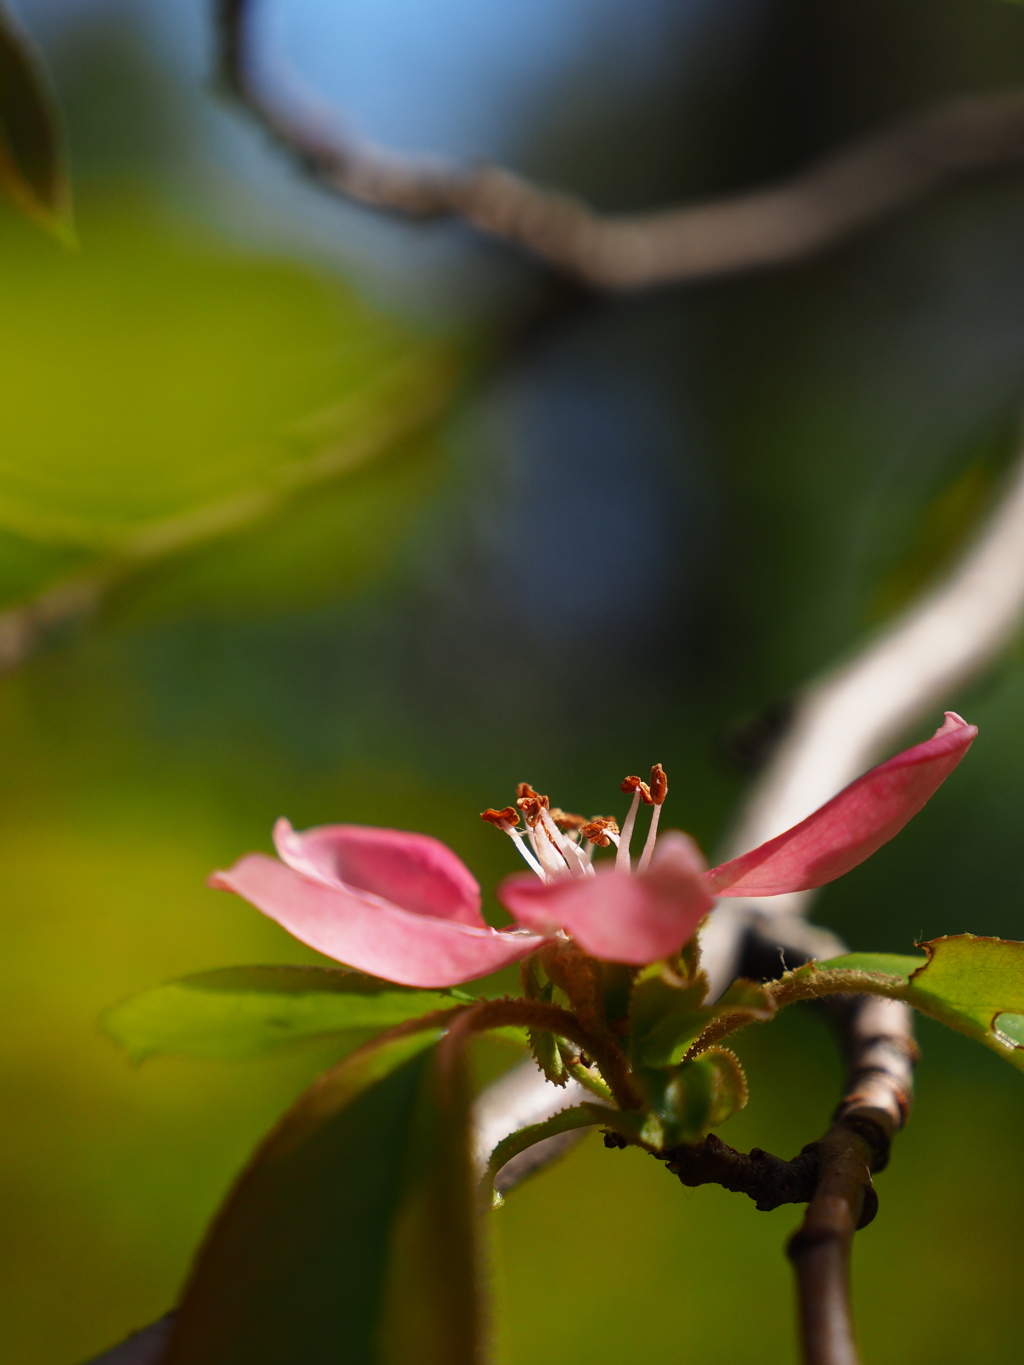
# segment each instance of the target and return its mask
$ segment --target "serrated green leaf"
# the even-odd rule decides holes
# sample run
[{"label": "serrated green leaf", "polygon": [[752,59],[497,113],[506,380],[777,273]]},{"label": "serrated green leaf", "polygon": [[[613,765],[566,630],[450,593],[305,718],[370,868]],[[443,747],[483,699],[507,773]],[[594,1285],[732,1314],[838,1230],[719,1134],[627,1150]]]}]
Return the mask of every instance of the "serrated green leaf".
[{"label": "serrated green leaf", "polygon": [[871,974],[898,977],[906,984],[915,971],[927,963],[927,956],[919,954],[907,955],[879,953],[851,953],[812,965],[814,969],[825,971],[830,970],[859,971]]},{"label": "serrated green leaf", "polygon": [[410,1365],[479,1365],[482,1356],[477,1264],[476,1211],[468,1138],[469,1090],[463,1044],[434,1030],[378,1040],[348,1057],[309,1089],[258,1151],[213,1224],[186,1289],[163,1365]]},{"label": "serrated green leaf", "polygon": [[1024,1071],[1024,1046],[1014,1038],[1015,1017],[1024,1013],[1024,943],[964,935],[933,940],[923,945],[930,959],[911,976],[905,997],[914,1007],[984,1043]]},{"label": "serrated green leaf", "polygon": [[[920,944],[927,957],[884,954],[852,954],[799,970],[824,989],[831,974],[838,978],[836,990],[862,989],[900,999],[950,1027],[977,1039],[1024,1071],[1024,943],[969,935],[943,937]],[[850,978],[850,973],[862,973],[863,985]]]},{"label": "serrated green leaf", "polygon": [[102,1028],[137,1061],[161,1055],[218,1060],[236,1060],[261,1055],[301,1039],[336,1034],[354,1048],[368,1036],[413,1018],[455,1006],[469,997],[446,991],[418,991],[353,971],[309,966],[254,966],[215,970],[185,977],[133,997],[105,1012]]},{"label": "serrated green leaf", "polygon": [[547,1031],[539,1029],[529,1029],[528,1036],[531,1052],[538,1066],[548,1081],[557,1086],[563,1087],[568,1083],[569,1073],[558,1042],[554,1035]]},{"label": "serrated green leaf", "polygon": [[602,1111],[600,1105],[588,1104],[570,1107],[539,1123],[529,1125],[511,1134],[498,1143],[491,1153],[482,1183],[483,1192],[496,1208],[504,1202],[502,1197],[494,1188],[495,1177],[512,1158],[540,1142],[552,1137],[581,1128],[607,1122],[609,1111]]},{"label": "serrated green leaf", "polygon": [[67,244],[75,242],[70,210],[70,193],[60,121],[39,60],[27,38],[8,13],[0,5],[0,189],[24,213]]},{"label": "serrated green leaf", "polygon": [[734,1015],[749,1021],[768,1019],[774,1011],[774,1006],[766,987],[754,982],[739,979],[713,1004],[703,1005],[706,989],[703,978],[677,984],[668,973],[660,971],[648,975],[635,986],[631,1003],[630,1016],[631,1025],[630,1044],[632,1061],[639,1067],[670,1067],[681,1061],[694,1041],[714,1019]]}]

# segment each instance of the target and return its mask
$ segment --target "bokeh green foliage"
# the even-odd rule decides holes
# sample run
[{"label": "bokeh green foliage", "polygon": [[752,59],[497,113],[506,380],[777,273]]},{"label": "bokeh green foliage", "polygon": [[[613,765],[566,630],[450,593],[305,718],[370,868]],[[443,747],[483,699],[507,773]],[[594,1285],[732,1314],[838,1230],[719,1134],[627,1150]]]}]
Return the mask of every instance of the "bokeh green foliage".
[{"label": "bokeh green foliage", "polygon": [[[573,809],[611,810],[621,773],[660,758],[672,775],[671,820],[713,843],[747,779],[724,754],[720,736],[850,647],[947,561],[993,493],[1014,447],[1018,354],[985,330],[1008,298],[1015,256],[977,226],[993,219],[1018,240],[1012,188],[925,207],[825,263],[665,302],[624,301],[588,314],[686,337],[672,364],[697,368],[711,453],[700,472],[713,501],[696,578],[701,610],[663,624],[654,648],[596,693],[589,672],[557,687],[536,667],[509,674],[481,705],[444,710],[427,666],[452,650],[451,627],[407,578],[387,574],[417,528],[435,545],[450,527],[432,518],[449,465],[435,442],[399,444],[339,480],[293,496],[283,514],[122,580],[99,622],[0,682],[0,860],[3,881],[0,1110],[0,1359],[7,1365],[71,1365],[166,1311],[208,1221],[259,1139],[338,1049],[321,1041],[235,1064],[160,1059],[132,1069],[96,1025],[111,1004],[166,980],[239,963],[313,964],[314,956],[236,898],[204,889],[208,871],[267,841],[272,819],[286,813],[300,826],[339,818],[428,830],[451,843],[490,889],[513,855],[474,815],[527,777]],[[114,199],[83,192],[78,264],[12,218],[2,228],[4,401],[0,406],[0,506],[17,514],[0,537],[0,594],[10,604],[102,563],[140,526],[264,484],[273,470],[310,452],[293,425],[334,405],[416,341],[317,273],[240,253],[169,217],[135,184]],[[591,1136],[572,1158],[514,1193],[496,1216],[498,1335],[508,1365],[590,1365],[596,1358],[785,1363],[793,1359],[789,1270],[780,1251],[796,1211],[763,1214],[721,1189],[683,1190],[646,1154],[607,1151]],[[998,1058],[925,1022],[916,1114],[880,1181],[881,1213],[855,1246],[855,1294],[866,1358],[878,1365],[1001,1364],[1018,1354],[1024,1088]],[[1024,660],[1018,651],[952,703],[982,728],[968,761],[901,838],[822,896],[817,913],[859,949],[907,953],[914,938],[969,931],[1024,939],[1016,850],[1024,785]],[[919,3],[868,7],[885,80],[856,66],[857,128],[950,87],[1003,79],[1017,60],[1008,28],[995,46],[971,37],[984,5]],[[824,1129],[835,1100],[839,1066],[825,1029],[802,1007],[737,1039],[752,1098],[722,1135],[789,1156]],[[40,516],[38,470],[46,472],[65,521]],[[741,131],[777,135],[760,111]],[[394,645],[417,630],[425,658]]]},{"label": "bokeh green foliage", "polygon": [[6,383],[0,417],[0,604],[18,603],[74,574],[109,573],[119,583],[150,569],[144,590],[131,595],[135,612],[230,608],[268,612],[336,596],[343,584],[360,585],[387,567],[417,506],[439,482],[439,456],[428,436],[451,397],[458,366],[451,347],[418,337],[374,312],[344,288],[288,263],[229,254],[168,218],[145,194],[121,191],[83,205],[81,254],[59,254],[11,220],[3,221],[4,307],[0,316],[0,360]]}]

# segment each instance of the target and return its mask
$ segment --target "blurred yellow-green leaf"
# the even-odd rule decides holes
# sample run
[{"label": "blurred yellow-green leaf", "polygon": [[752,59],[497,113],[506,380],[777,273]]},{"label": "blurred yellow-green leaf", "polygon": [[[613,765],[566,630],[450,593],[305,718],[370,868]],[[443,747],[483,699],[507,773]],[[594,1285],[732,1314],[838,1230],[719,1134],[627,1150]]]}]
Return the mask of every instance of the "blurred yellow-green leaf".
[{"label": "blurred yellow-green leaf", "polygon": [[70,245],[74,239],[71,217],[71,196],[59,119],[38,59],[28,40],[7,11],[0,6],[0,189],[20,210]]},{"label": "blurred yellow-green leaf", "polygon": [[217,1060],[234,1060],[259,1055],[301,1039],[329,1035],[353,1036],[353,1046],[367,1036],[412,1018],[458,1005],[460,996],[448,991],[417,991],[353,971],[309,966],[254,966],[218,969],[185,977],[137,995],[108,1010],[103,1019],[103,1029],[137,1061],[163,1054]]},{"label": "blurred yellow-green leaf", "polygon": [[[5,306],[0,317],[0,359],[5,377],[5,401],[0,414],[0,601],[15,602],[74,572],[101,570],[115,581],[143,566],[182,561],[181,584],[158,583],[154,604],[226,593],[230,600],[292,600],[310,592],[310,580],[336,585],[385,563],[415,507],[437,482],[437,449],[423,437],[449,403],[457,370],[450,347],[423,339],[375,312],[343,287],[295,265],[225,255],[155,214],[121,199],[94,205],[83,215],[83,253],[59,258],[12,232],[4,250]],[[401,450],[400,460],[385,462],[379,486],[366,473],[378,456]],[[209,564],[201,552],[214,545],[227,547]],[[243,542],[254,527],[262,533],[255,550]]]}]

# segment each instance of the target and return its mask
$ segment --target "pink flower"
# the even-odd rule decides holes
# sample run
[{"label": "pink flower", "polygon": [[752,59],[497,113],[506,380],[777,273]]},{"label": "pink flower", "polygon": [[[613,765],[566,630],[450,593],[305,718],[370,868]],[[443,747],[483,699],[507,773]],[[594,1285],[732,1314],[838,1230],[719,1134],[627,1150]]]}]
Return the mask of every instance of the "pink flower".
[{"label": "pink flower", "polygon": [[[481,917],[479,885],[457,855],[428,835],[350,825],[324,826],[298,834],[285,819],[277,822],[273,835],[280,861],[261,854],[246,855],[228,871],[214,873],[209,884],[240,894],[306,944],[350,966],[402,984],[423,987],[448,986],[483,976],[522,958],[559,932],[571,936],[592,957],[638,965],[669,955],[689,939],[718,896],[769,896],[823,886],[858,865],[896,834],[916,814],[962,758],[978,731],[952,712],[932,738],[872,769],[795,827],[751,851],[708,871],[696,843],[677,830],[656,837],[668,780],[658,764],[648,784],[631,777],[622,786],[634,796],[621,831],[609,817],[586,820],[551,808],[548,799],[522,783],[515,807],[484,812],[484,818],[511,836],[534,875],[511,876],[497,893],[518,924],[508,931],[491,930]],[[628,849],[641,803],[653,808],[647,839],[634,868]],[[594,864],[595,848],[616,845],[614,865]]]},{"label": "pink flower", "polygon": [[487,926],[480,911],[480,889],[474,877],[457,856],[441,842],[425,834],[352,825],[323,826],[298,833],[282,818],[272,832],[280,861],[257,852],[241,858],[230,870],[212,874],[209,884],[241,895],[307,945],[352,967],[401,984],[420,987],[444,987],[489,974],[528,955],[544,940],[522,929],[499,932]]}]

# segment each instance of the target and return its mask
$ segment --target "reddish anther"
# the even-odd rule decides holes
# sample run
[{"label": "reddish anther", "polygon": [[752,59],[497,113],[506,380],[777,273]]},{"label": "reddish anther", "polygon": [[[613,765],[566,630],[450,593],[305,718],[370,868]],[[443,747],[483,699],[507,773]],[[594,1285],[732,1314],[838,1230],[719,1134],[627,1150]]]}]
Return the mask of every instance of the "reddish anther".
[{"label": "reddish anther", "polygon": [[647,805],[655,804],[649,785],[636,775],[625,777],[619,789],[624,793],[631,795],[639,793],[641,801]]},{"label": "reddish anther", "polygon": [[519,822],[519,813],[513,806],[507,806],[500,810],[490,808],[480,813],[480,818],[502,830],[517,826]]}]

